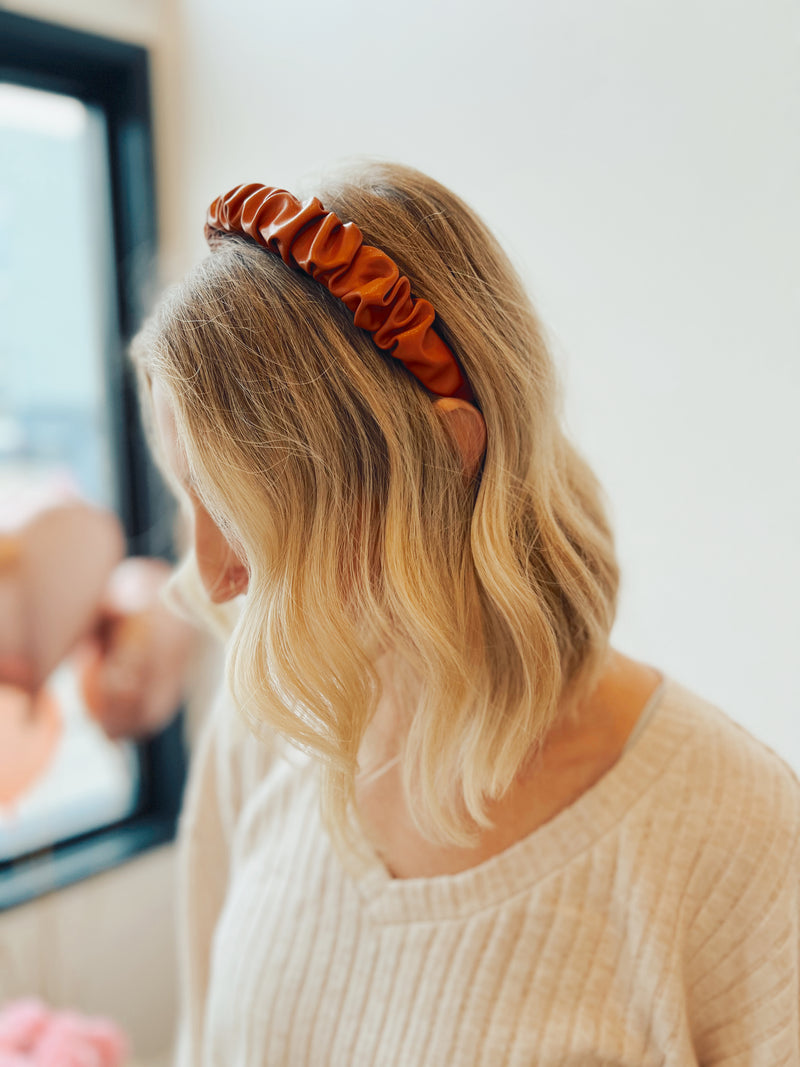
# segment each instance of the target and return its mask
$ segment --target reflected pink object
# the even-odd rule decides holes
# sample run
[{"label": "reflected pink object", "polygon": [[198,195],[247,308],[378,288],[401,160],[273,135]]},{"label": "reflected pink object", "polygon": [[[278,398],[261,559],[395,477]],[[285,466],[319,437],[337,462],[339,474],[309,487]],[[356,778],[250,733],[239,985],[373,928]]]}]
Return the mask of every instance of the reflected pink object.
[{"label": "reflected pink object", "polygon": [[12,810],[17,802],[40,779],[54,759],[63,730],[63,721],[59,703],[46,686],[33,695],[22,689],[0,684],[0,812]]},{"label": "reflected pink object", "polygon": [[43,683],[89,627],[108,579],[123,554],[124,544],[120,522],[112,513],[78,502],[56,504],[32,514],[20,511],[26,521],[0,529],[0,808],[10,808],[34,785],[53,761],[62,732],[62,718],[58,702]]},{"label": "reflected pink object", "polygon": [[171,567],[161,560],[132,557],[122,562],[112,574],[99,609],[106,622],[114,621],[108,639],[84,643],[77,658],[81,691],[90,713],[101,723],[110,737],[146,736],[163,727],[179,705],[196,631],[162,602],[160,595],[171,573]]},{"label": "reflected pink object", "polygon": [[0,531],[0,680],[35,692],[88,628],[109,577],[124,553],[124,542],[120,522],[112,513],[79,502],[47,508],[18,526]]},{"label": "reflected pink object", "polygon": [[73,1012],[53,1012],[37,999],[24,999],[9,1004],[0,1011],[0,1067],[121,1067],[129,1053],[128,1041],[118,1026],[107,1019],[82,1016]]},{"label": "reflected pink object", "polygon": [[[123,561],[124,540],[119,520],[111,513],[80,502],[55,505],[4,529],[0,520],[0,746],[0,804],[11,804],[35,779],[52,758],[57,734],[38,715],[50,709],[43,686],[49,674],[72,652],[80,692],[89,711],[110,738],[147,737],[164,727],[180,704],[196,631],[161,602],[160,594],[172,571],[164,560],[131,558]],[[15,763],[20,752],[27,756],[19,767]],[[51,726],[61,719],[50,715]]]}]

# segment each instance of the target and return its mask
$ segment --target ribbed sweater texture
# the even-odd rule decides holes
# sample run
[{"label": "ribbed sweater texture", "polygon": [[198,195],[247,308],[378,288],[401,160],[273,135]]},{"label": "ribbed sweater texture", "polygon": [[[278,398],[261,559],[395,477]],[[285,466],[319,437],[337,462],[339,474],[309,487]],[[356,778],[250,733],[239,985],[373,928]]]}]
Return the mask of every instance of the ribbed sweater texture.
[{"label": "ribbed sweater texture", "polygon": [[218,701],[196,751],[181,824],[180,907],[181,1014],[177,1056],[178,1067],[592,1067],[688,1067],[800,1067],[800,782],[786,762],[715,706],[667,675],[618,761],[592,788],[529,836],[471,870],[432,878],[393,879],[379,859],[358,877],[339,858],[319,817],[318,780],[314,762],[249,735],[224,697]]}]

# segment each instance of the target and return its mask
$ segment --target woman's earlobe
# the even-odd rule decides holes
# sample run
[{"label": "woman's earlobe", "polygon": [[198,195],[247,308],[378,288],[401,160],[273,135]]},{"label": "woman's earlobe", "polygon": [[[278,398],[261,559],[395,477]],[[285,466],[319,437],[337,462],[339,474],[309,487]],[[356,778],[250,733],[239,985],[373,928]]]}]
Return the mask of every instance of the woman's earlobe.
[{"label": "woman's earlobe", "polygon": [[249,571],[244,560],[240,558],[200,501],[192,499],[195,555],[199,574],[211,602],[219,604],[224,603],[247,590]]},{"label": "woman's earlobe", "polygon": [[249,584],[249,571],[231,548],[229,552],[229,557],[223,573],[223,580],[218,591],[219,602],[226,602],[246,592]]},{"label": "woman's earlobe", "polygon": [[246,592],[249,584],[249,574],[245,571],[230,571],[222,575],[217,583],[207,592],[212,603],[219,604],[225,603]]},{"label": "woman's earlobe", "polygon": [[435,401],[433,406],[448,434],[462,456],[465,476],[470,479],[476,474],[485,452],[487,433],[483,416],[473,404],[457,398],[444,397]]},{"label": "woman's earlobe", "polygon": [[249,574],[246,568],[242,564],[238,564],[228,572],[228,584],[227,599],[232,599],[247,592],[249,581]]}]

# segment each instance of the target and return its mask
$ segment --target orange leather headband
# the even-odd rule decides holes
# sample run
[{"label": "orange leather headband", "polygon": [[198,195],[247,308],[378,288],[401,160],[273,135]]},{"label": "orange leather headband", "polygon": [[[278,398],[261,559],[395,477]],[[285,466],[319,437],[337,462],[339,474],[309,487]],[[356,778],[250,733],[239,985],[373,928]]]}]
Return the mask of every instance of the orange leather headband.
[{"label": "orange leather headband", "polygon": [[326,211],[316,197],[303,202],[284,190],[253,183],[240,185],[214,200],[208,209],[205,234],[210,244],[215,231],[244,233],[266,249],[280,256],[287,265],[303,270],[341,300],[354,315],[355,326],[370,332],[377,346],[403,362],[407,369],[430,391],[441,396],[451,396],[474,402],[473,394],[453,354],[433,327],[435,312],[428,300],[412,298],[410,283],[390,257],[377,248],[364,244],[360,229],[353,222],[343,223],[334,212]]}]

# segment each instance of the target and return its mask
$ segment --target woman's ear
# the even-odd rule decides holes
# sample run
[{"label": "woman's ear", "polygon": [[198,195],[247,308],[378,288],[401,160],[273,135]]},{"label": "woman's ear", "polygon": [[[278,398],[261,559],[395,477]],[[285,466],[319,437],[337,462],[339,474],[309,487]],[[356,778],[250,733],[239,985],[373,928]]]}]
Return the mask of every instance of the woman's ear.
[{"label": "woman's ear", "polygon": [[486,448],[486,426],[482,415],[474,405],[458,398],[444,397],[435,401],[433,406],[448,434],[462,456],[465,476],[468,481],[475,476]]}]

